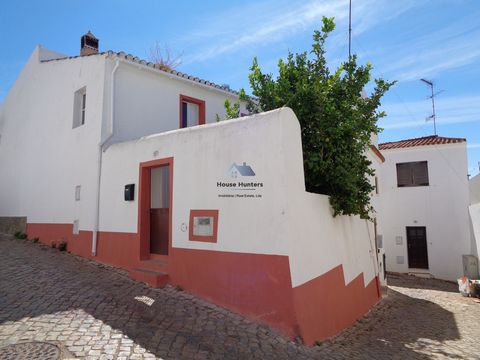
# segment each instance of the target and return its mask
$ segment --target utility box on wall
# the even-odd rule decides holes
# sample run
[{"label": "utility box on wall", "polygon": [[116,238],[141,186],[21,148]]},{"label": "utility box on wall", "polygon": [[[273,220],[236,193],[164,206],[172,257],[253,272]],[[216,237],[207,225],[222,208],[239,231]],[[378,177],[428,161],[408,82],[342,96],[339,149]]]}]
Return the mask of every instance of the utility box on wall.
[{"label": "utility box on wall", "polygon": [[124,195],[124,200],[127,201],[132,201],[134,200],[135,184],[127,184],[126,186],[125,184]]}]

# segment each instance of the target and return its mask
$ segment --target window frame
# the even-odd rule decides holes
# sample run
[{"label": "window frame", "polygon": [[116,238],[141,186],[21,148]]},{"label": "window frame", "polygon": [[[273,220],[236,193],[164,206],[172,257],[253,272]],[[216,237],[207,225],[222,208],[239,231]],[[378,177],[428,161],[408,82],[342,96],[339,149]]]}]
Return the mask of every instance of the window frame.
[{"label": "window frame", "polygon": [[85,125],[86,121],[86,100],[87,90],[86,86],[74,91],[74,103],[72,129],[74,129]]},{"label": "window frame", "polygon": [[85,91],[81,94],[80,117],[80,126],[85,124],[86,106],[86,91]]},{"label": "window frame", "polygon": [[[430,182],[428,166],[428,161],[423,160],[421,161],[414,161],[408,162],[396,163],[396,168],[397,186],[398,188],[409,187],[416,187],[429,186]],[[417,182],[415,176],[415,166],[419,164],[425,164],[426,182]],[[409,176],[409,183],[405,184],[400,183],[399,170],[401,166],[408,166]]]},{"label": "window frame", "polygon": [[[189,219],[189,241],[195,241],[206,242],[217,243],[218,237],[218,224],[219,210],[207,209],[191,209]],[[213,232],[211,236],[205,235],[206,236],[196,235],[193,234],[194,222],[194,217],[213,217],[213,223],[212,228]]]},{"label": "window frame", "polygon": [[[197,105],[199,108],[199,114],[198,125],[204,125],[205,123],[205,101],[197,98],[180,94],[179,99],[179,128],[185,128],[189,125],[183,126],[183,104],[184,102]],[[188,125],[188,121],[187,119],[187,123]]]}]

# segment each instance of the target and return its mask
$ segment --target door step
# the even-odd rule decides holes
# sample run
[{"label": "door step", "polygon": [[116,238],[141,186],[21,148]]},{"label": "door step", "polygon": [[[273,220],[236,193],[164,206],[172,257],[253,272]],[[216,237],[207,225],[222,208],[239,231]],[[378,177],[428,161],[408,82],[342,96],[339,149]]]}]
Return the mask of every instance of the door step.
[{"label": "door step", "polygon": [[168,261],[166,260],[150,259],[148,260],[144,260],[140,261],[139,268],[154,271],[168,274]]},{"label": "door step", "polygon": [[169,277],[167,273],[152,270],[143,268],[136,268],[131,270],[130,270],[129,274],[132,279],[145,283],[155,288],[161,288],[165,286],[169,281]]},{"label": "door step", "polygon": [[408,275],[414,276],[422,278],[428,278],[430,279],[435,277],[431,274],[427,272],[423,272],[419,271],[419,272],[414,271],[410,271],[409,273],[408,271]]}]

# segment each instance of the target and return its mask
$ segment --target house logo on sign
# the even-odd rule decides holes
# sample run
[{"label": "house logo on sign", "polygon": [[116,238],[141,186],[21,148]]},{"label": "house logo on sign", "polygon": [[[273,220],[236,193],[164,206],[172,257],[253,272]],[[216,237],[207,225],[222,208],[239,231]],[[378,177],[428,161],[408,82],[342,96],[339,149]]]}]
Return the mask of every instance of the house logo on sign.
[{"label": "house logo on sign", "polygon": [[219,191],[218,197],[227,198],[262,198],[261,190],[263,189],[264,185],[262,181],[257,179],[254,170],[245,161],[241,165],[234,163],[229,167],[224,176],[230,180],[224,181],[226,180],[217,181],[216,186]]},{"label": "house logo on sign", "polygon": [[243,165],[238,165],[235,163],[232,164],[228,170],[226,174],[226,176],[231,178],[234,179],[238,178],[240,176],[244,177],[245,176],[255,176],[255,173],[251,167],[244,162],[243,161]]}]

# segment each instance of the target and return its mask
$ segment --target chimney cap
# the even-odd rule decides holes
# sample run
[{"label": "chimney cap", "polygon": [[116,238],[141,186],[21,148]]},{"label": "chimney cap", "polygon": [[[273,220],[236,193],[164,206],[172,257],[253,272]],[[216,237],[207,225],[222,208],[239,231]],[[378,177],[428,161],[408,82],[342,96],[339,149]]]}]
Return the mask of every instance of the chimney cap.
[{"label": "chimney cap", "polygon": [[98,39],[92,34],[90,30],[86,33],[86,34],[82,35],[81,39],[80,54],[82,56],[90,55],[99,53],[98,48],[99,50],[99,39]]},{"label": "chimney cap", "polygon": [[90,30],[85,34],[82,36],[87,36],[92,38],[98,40],[93,34]]}]

